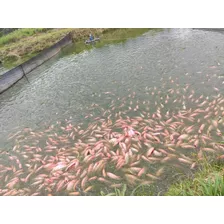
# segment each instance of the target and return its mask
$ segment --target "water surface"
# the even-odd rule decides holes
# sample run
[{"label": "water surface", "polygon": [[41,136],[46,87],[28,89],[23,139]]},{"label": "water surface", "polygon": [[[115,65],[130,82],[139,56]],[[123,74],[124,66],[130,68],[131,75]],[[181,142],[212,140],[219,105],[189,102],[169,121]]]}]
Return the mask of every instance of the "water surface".
[{"label": "water surface", "polygon": [[[137,101],[142,102],[147,100],[151,103],[150,108],[151,112],[156,111],[157,107],[154,102],[162,102],[160,97],[166,95],[168,90],[173,88],[182,91],[187,85],[194,91],[195,97],[203,95],[203,98],[207,96],[211,98],[217,96],[217,90],[213,88],[218,88],[220,95],[224,89],[224,45],[222,44],[224,40],[224,36],[222,32],[213,32],[205,30],[189,29],[166,29],[153,35],[149,32],[137,38],[131,39],[124,43],[106,46],[81,53],[76,55],[72,54],[66,55],[66,50],[37,69],[28,75],[29,82],[25,79],[21,80],[8,90],[0,95],[0,147],[4,149],[11,150],[11,142],[6,140],[9,134],[28,127],[36,131],[42,130],[49,125],[68,119],[74,124],[82,123],[87,127],[92,120],[85,118],[91,115],[93,118],[102,115],[102,109],[107,110],[112,102],[128,96],[128,94],[135,92]],[[174,109],[175,104],[169,103],[161,112],[180,110],[183,103],[183,98],[179,106]],[[185,102],[187,108],[197,109],[195,105],[186,99]],[[90,111],[89,109],[93,103],[99,104],[98,107]],[[183,95],[184,93],[173,95],[173,101]],[[154,88],[157,95],[150,95]],[[109,96],[105,92],[114,93]],[[130,116],[135,115],[133,111]],[[160,89],[162,93],[157,93]],[[185,94],[189,96],[190,92]]]}]

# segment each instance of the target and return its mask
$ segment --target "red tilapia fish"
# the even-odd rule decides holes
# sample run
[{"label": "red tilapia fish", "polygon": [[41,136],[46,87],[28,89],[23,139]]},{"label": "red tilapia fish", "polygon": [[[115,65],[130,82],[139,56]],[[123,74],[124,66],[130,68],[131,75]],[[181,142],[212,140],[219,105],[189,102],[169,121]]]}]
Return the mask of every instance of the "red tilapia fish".
[{"label": "red tilapia fish", "polygon": [[[91,106],[85,108],[88,113],[84,117],[87,124],[73,124],[71,120],[59,121],[40,131],[35,131],[29,128],[10,134],[7,139],[14,143],[11,149],[1,150],[2,158],[0,162],[0,195],[68,195],[72,196],[97,194],[99,190],[111,188],[121,188],[124,183],[130,187],[146,183],[152,184],[169,174],[165,165],[186,169],[194,169],[197,165],[198,160],[202,160],[204,155],[212,155],[219,152],[223,153],[224,149],[223,144],[215,144],[218,140],[222,141],[222,132],[224,124],[222,118],[224,114],[224,98],[215,86],[214,90],[218,95],[207,97],[201,94],[197,95],[194,90],[189,88],[189,83],[182,87],[170,76],[167,84],[174,87],[167,90],[166,84],[162,84],[160,88],[145,87],[145,99],[138,98],[138,93],[132,92],[129,88],[127,96],[116,98],[116,94],[109,91],[99,94],[99,98],[107,101],[108,108],[102,107],[93,101]],[[95,116],[95,111],[101,111],[100,115]],[[199,157],[190,157],[191,153]],[[222,154],[218,158],[224,158]]]}]

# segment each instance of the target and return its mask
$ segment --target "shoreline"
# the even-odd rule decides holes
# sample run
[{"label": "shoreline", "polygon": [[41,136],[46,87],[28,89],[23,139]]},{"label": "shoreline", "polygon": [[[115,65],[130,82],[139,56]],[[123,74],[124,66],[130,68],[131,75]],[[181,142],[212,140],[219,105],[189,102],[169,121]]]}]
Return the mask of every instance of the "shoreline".
[{"label": "shoreline", "polygon": [[17,30],[6,35],[0,38],[0,61],[2,62],[2,66],[8,69],[15,67],[34,57],[40,53],[45,49],[50,47],[59,41],[69,33],[71,32],[73,40],[77,41],[79,38],[88,34],[88,32],[92,32],[101,33],[106,29],[34,29],[30,28],[28,29],[23,29]]},{"label": "shoreline", "polygon": [[[57,42],[64,37],[67,33],[71,32],[73,40],[75,43],[75,47],[71,53],[79,53],[85,50],[91,49],[93,46],[91,45],[85,45],[84,41],[88,38],[89,33],[92,33],[93,35],[101,38],[101,41],[95,44],[94,47],[101,47],[107,44],[112,44],[126,41],[127,39],[137,37],[150,30],[159,31],[162,29],[138,28],[106,28],[98,29],[100,28],[92,29],[74,29],[47,29],[46,32],[35,33],[29,36],[24,36],[12,37],[13,35],[16,36],[18,32],[20,32],[17,30],[11,33],[0,38],[0,61],[2,62],[2,66],[7,69],[11,69],[16,66],[23,63],[28,60],[42,52],[45,49],[51,46]],[[6,43],[2,40],[7,39],[8,36],[8,42],[5,40]],[[26,29],[20,29],[22,30],[28,30]],[[21,33],[26,31],[20,31]]]},{"label": "shoreline", "polygon": [[200,166],[198,169],[191,177],[185,176],[175,183],[171,184],[165,194],[165,196],[224,196],[224,161],[222,158],[218,158],[208,162],[207,158],[204,158],[201,162]]}]

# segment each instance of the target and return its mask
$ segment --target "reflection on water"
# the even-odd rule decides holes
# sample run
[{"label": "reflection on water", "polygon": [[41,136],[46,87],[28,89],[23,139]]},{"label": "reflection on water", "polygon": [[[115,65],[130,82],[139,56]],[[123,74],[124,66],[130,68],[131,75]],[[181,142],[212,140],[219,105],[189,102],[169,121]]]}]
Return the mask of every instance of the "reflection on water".
[{"label": "reflection on water", "polygon": [[[108,186],[120,187],[121,182],[133,188],[140,183],[150,184],[156,182],[161,191],[170,182],[176,171],[187,172],[195,167],[197,159],[201,157],[203,153],[214,154],[213,150],[219,153],[223,150],[213,142],[222,140],[221,133],[223,129],[220,118],[223,114],[223,64],[223,47],[222,43],[224,36],[220,33],[188,29],[169,29],[152,36],[150,32],[138,38],[130,40],[124,44],[110,45],[102,48],[84,52],[78,55],[58,56],[37,69],[28,76],[29,84],[24,78],[7,91],[0,95],[0,126],[1,130],[0,145],[3,151],[2,155],[3,171],[2,194],[31,194],[76,195],[95,194],[102,189],[109,192]],[[8,193],[7,188],[12,191],[16,186],[20,191]],[[17,132],[15,138],[10,137]],[[6,141],[9,135],[11,140]],[[44,182],[44,178],[49,180]]]}]

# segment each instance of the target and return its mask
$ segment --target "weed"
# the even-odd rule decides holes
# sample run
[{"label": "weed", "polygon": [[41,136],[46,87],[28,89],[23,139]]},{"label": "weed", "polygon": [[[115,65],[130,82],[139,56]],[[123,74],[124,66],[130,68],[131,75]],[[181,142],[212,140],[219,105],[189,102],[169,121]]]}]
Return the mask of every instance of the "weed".
[{"label": "weed", "polygon": [[178,182],[170,187],[166,195],[185,196],[219,196],[224,195],[224,178],[223,176],[224,172],[224,168],[223,170],[224,165],[222,161],[214,161],[211,163],[207,160],[206,159],[202,161],[201,167],[197,173],[196,173],[194,178],[187,178],[186,180]]}]

